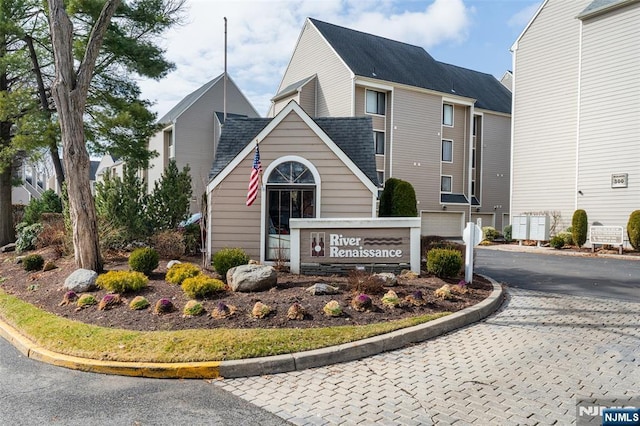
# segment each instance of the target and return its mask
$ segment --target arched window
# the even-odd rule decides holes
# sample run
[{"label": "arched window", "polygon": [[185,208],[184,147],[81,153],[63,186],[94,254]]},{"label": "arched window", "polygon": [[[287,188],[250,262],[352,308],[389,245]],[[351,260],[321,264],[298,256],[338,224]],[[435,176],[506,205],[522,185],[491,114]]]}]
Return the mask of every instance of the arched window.
[{"label": "arched window", "polygon": [[315,184],[314,178],[308,167],[301,163],[294,161],[289,161],[280,164],[271,172],[267,180],[267,184]]}]

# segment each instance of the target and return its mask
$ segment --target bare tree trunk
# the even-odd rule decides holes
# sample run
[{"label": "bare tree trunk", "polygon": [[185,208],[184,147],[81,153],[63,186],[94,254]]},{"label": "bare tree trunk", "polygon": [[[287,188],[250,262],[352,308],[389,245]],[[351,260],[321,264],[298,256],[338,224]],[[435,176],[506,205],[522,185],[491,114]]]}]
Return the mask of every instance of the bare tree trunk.
[{"label": "bare tree trunk", "polygon": [[[11,242],[15,241],[15,232],[13,222],[12,197],[12,166],[10,162],[4,167],[0,167],[0,247]],[[10,123],[4,122],[0,124],[0,146],[10,143]]]},{"label": "bare tree trunk", "polygon": [[70,213],[72,223],[75,260],[78,267],[100,272],[103,266],[99,246],[95,205],[89,182],[89,156],[86,150],[83,117],[89,87],[104,34],[116,9],[120,0],[107,0],[92,30],[85,53],[76,72],[73,54],[73,27],[64,7],[64,0],[48,0],[49,8],[49,17],[56,72],[52,90],[58,113],[62,137],[63,155],[66,171]]}]

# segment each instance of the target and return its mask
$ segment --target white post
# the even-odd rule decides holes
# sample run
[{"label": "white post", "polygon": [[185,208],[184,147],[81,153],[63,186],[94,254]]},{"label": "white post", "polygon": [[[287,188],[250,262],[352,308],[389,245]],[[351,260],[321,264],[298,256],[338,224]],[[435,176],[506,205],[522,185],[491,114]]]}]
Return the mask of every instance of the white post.
[{"label": "white post", "polygon": [[467,228],[468,232],[467,234],[465,262],[465,283],[471,283],[473,278],[473,249],[476,242],[475,241],[474,222],[467,222]]}]

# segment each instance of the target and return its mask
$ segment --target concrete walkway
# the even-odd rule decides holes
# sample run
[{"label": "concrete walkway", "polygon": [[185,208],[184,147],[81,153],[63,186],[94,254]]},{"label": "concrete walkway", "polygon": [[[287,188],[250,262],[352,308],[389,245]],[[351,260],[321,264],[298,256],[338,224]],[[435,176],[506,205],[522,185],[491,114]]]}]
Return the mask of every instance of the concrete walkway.
[{"label": "concrete walkway", "polygon": [[640,304],[593,298],[557,295],[512,288],[508,290],[508,300],[497,313],[485,320],[424,343],[357,361],[302,371],[257,377],[216,381],[215,384],[295,424],[396,425],[464,424],[491,425],[576,424],[576,397],[640,397]]}]

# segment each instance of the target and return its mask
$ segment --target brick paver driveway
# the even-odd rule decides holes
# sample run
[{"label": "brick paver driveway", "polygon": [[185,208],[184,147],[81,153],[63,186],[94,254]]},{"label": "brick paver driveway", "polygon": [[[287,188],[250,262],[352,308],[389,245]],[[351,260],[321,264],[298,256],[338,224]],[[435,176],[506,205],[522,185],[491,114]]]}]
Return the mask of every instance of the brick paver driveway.
[{"label": "brick paver driveway", "polygon": [[577,397],[619,397],[640,396],[640,303],[543,293],[509,288],[507,301],[499,311],[486,320],[421,344],[357,361],[309,370],[261,377],[216,381],[217,385],[295,424],[397,424],[401,425],[458,424],[494,425],[565,424],[575,423]]}]

